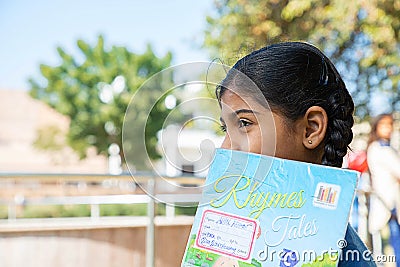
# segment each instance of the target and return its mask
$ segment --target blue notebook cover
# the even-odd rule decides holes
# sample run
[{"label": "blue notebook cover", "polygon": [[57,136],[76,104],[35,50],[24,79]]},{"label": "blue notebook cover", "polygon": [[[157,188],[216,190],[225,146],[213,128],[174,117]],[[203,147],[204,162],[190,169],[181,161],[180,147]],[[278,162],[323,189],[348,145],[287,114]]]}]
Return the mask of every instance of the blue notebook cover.
[{"label": "blue notebook cover", "polygon": [[358,172],[348,170],[236,151],[222,149],[218,149],[210,168],[203,191],[202,199],[198,207],[181,266],[188,267],[200,266],[205,267],[291,266],[337,266],[341,248],[346,245],[344,238],[350,210],[355,193],[358,177]]}]

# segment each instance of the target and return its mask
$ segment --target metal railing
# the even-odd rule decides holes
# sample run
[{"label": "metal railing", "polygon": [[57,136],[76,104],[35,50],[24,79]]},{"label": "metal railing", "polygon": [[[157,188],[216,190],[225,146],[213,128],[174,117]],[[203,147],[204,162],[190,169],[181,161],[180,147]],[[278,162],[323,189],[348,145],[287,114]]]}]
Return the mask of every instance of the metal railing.
[{"label": "metal railing", "polygon": [[14,201],[8,201],[0,200],[0,205],[8,206],[8,220],[11,221],[17,220],[17,208],[22,205],[25,206],[54,205],[90,205],[90,217],[97,220],[100,216],[100,210],[99,206],[103,204],[145,204],[149,205],[150,202],[156,202],[167,203],[166,208],[166,217],[171,217],[175,216],[175,208],[174,204],[182,204],[198,203],[200,200],[200,194],[156,194],[152,197],[142,194],[140,195],[119,195],[87,196],[71,196],[49,197],[29,199],[31,198],[24,199],[22,203],[17,199]]},{"label": "metal railing", "polygon": [[[184,177],[164,178],[156,177],[151,174],[143,173],[132,178],[130,175],[121,175],[117,176],[111,175],[69,174],[0,174],[0,205],[8,207],[8,219],[13,220],[17,219],[17,207],[22,206],[55,205],[76,205],[85,204],[91,206],[90,217],[95,218],[100,217],[99,209],[99,205],[104,204],[148,204],[154,199],[158,202],[172,204],[166,206],[166,216],[174,216],[174,203],[197,203],[200,198],[200,190],[194,190],[190,193],[185,193],[180,188],[187,186],[192,187],[202,186],[204,179],[191,177]],[[102,189],[102,192],[76,190],[78,193],[74,195],[66,195],[62,192],[57,194],[55,188],[62,191],[60,188],[82,187],[88,185],[92,188]],[[145,187],[147,190],[136,190],[126,191],[115,195],[117,191],[110,187],[110,181],[116,185],[123,183],[125,184],[130,183],[134,188],[139,187]],[[157,189],[162,181],[162,184],[170,183],[177,187],[171,192],[163,192]],[[50,196],[45,193],[47,187],[51,194]],[[109,188],[108,193],[104,192],[105,188]],[[21,194],[21,187],[25,192]],[[4,196],[7,190],[8,197]],[[108,186],[104,185],[105,181]]]},{"label": "metal railing", "polygon": [[[191,187],[201,185],[204,181],[204,179],[189,177],[185,177],[169,178],[160,180],[151,174],[137,176],[133,181],[130,175],[113,176],[107,175],[66,175],[44,174],[26,175],[28,174],[4,174],[0,176],[0,192],[6,188],[9,190],[13,188],[27,188],[29,193],[33,186],[33,190],[40,190],[41,186],[45,185],[50,186],[65,186],[72,183],[78,186],[82,183],[95,185],[102,188],[102,182],[109,180],[116,181],[115,180],[133,182],[137,185],[145,186],[147,195],[143,192],[140,194],[123,194],[101,195],[48,196],[34,197],[17,194],[12,198],[1,197],[5,194],[0,194],[0,205],[7,206],[8,214],[8,222],[11,223],[18,220],[17,215],[17,210],[19,206],[48,205],[90,205],[90,218],[96,220],[100,218],[100,205],[105,204],[147,204],[147,216],[149,220],[146,230],[146,267],[154,267],[155,262],[154,246],[155,248],[155,237],[154,233],[155,229],[155,207],[156,203],[166,203],[166,217],[175,217],[175,204],[197,204],[200,200],[201,195],[200,191],[191,193],[181,193],[178,186],[184,185]],[[172,193],[158,192],[156,186],[159,181],[168,182],[177,185],[178,190]]]}]

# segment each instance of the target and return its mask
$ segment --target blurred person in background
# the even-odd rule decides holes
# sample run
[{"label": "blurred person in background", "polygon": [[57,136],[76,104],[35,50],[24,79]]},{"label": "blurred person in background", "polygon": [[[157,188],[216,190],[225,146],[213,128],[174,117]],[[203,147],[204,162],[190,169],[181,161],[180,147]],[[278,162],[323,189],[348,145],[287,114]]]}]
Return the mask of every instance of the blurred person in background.
[{"label": "blurred person in background", "polygon": [[[373,192],[371,199],[369,218],[369,229],[372,235],[379,236],[380,231],[388,224],[390,229],[390,243],[393,248],[396,257],[397,267],[400,267],[400,213],[400,156],[396,150],[390,146],[390,142],[393,129],[393,118],[392,114],[383,114],[376,117],[371,126],[371,130],[368,145],[367,156],[368,164],[371,175],[371,180]],[[381,245],[375,240],[373,243],[375,253],[377,245],[380,248],[376,251],[381,251]],[[379,237],[379,243],[381,242]]]}]

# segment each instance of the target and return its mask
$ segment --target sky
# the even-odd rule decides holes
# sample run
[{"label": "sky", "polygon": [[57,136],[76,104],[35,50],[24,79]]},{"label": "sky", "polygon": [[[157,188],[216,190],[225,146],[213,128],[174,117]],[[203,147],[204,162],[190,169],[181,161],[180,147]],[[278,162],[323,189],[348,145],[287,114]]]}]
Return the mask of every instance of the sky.
[{"label": "sky", "polygon": [[163,56],[170,50],[173,54],[173,64],[179,64],[187,62],[209,60],[206,50],[200,47],[204,36],[203,32],[206,26],[206,15],[212,13],[213,0],[194,1],[184,0],[163,1],[159,0],[142,1],[134,0],[116,0],[112,1],[98,0],[37,0],[33,1],[25,0],[0,0],[0,31],[2,35],[0,45],[0,89],[29,90],[28,78],[40,77],[39,68],[40,63],[55,66],[60,62],[56,49],[59,46],[65,49],[67,53],[78,55],[77,40],[82,39],[90,44],[94,45],[100,33],[104,36],[106,46],[118,45],[125,46],[131,51],[137,53],[144,52],[146,45],[151,42],[157,56]]}]

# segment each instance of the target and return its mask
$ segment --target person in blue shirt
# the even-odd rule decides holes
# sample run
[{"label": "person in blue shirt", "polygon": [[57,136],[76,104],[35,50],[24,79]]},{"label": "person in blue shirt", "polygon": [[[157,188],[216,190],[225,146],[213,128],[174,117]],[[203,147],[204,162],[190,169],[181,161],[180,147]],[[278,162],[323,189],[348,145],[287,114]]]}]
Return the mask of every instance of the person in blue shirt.
[{"label": "person in blue shirt", "polygon": [[[354,103],[340,75],[330,60],[315,46],[301,42],[285,42],[268,46],[253,52],[239,60],[227,74],[223,81],[216,87],[216,95],[221,108],[221,128],[226,134],[221,148],[231,149],[268,155],[288,159],[336,167],[340,168],[349,145],[353,138],[352,134]],[[376,266],[371,254],[352,227],[348,226],[338,266]]]}]

